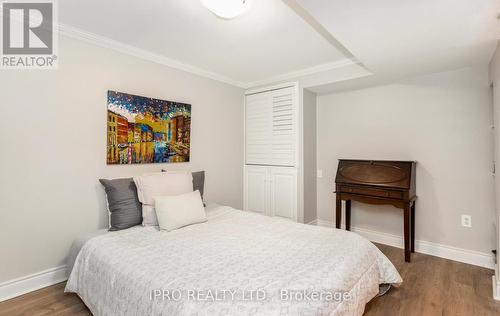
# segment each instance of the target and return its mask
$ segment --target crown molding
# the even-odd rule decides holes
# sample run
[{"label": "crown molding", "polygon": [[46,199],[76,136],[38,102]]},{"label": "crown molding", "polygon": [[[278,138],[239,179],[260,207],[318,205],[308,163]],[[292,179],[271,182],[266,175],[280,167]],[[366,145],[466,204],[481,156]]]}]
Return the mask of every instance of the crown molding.
[{"label": "crown molding", "polygon": [[59,23],[57,26],[57,30],[58,34],[71,38],[89,43],[98,46],[110,49],[145,60],[153,62],[179,70],[183,71],[231,85],[242,88],[244,88],[245,84],[241,82],[225,76],[194,66],[149,51],[130,45],[96,34],[65,24]]},{"label": "crown molding", "polygon": [[58,23],[56,27],[58,34],[64,36],[92,44],[98,46],[114,50],[118,52],[163,65],[172,68],[190,73],[241,88],[245,89],[288,80],[304,76],[311,75],[338,68],[359,64],[358,60],[352,59],[345,59],[283,74],[252,82],[242,82],[217,73],[200,68],[162,55],[127,44],[62,23]]},{"label": "crown molding", "polygon": [[346,58],[341,60],[340,60],[315,66],[275,76],[267,78],[262,80],[245,83],[245,89],[261,86],[283,81],[287,81],[301,77],[312,75],[336,69],[360,64],[359,60]]},{"label": "crown molding", "polygon": [[[359,64],[362,65],[355,57],[348,58],[303,69],[282,74],[255,81],[245,82],[239,81],[226,76],[170,58],[163,55],[146,50],[90,32],[84,30],[64,23],[56,23],[54,26],[57,34],[98,46],[109,49],[138,58],[203,77],[224,83],[244,89],[247,89],[295,79],[304,76],[312,75],[335,69]],[[3,17],[3,12],[0,10],[0,21]],[[3,8],[0,2],[0,9]]]}]

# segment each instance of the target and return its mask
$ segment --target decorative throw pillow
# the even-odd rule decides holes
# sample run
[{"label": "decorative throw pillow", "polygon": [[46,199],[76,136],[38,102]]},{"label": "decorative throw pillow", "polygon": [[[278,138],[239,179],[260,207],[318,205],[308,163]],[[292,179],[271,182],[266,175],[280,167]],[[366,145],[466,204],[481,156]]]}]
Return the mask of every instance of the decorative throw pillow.
[{"label": "decorative throw pillow", "polygon": [[160,229],[170,231],[186,226],[207,221],[207,217],[205,211],[201,198],[200,192],[198,191],[188,193],[174,196],[158,196],[154,198],[155,202],[155,207]]},{"label": "decorative throw pillow", "polygon": [[[195,172],[192,172],[193,182],[193,191],[197,191],[196,190],[200,191],[200,194],[203,201],[204,190],[205,172],[206,171],[199,171]],[[168,172],[172,173],[177,171],[169,171],[162,169],[162,172]]]},{"label": "decorative throw pillow", "polygon": [[158,222],[154,208],[154,197],[159,196],[178,195],[186,193],[193,192],[192,185],[192,176],[190,172],[178,172],[174,173],[153,173],[135,177],[133,178],[137,188],[138,198],[142,205],[142,222],[143,226],[157,226]]},{"label": "decorative throw pillow", "polygon": [[106,179],[99,179],[100,183],[104,186],[108,203],[108,209],[110,213],[110,224],[109,231],[115,231],[125,229],[134,226],[142,224],[142,207],[137,194],[137,188],[132,178],[124,178],[122,179],[114,179],[110,180]]}]

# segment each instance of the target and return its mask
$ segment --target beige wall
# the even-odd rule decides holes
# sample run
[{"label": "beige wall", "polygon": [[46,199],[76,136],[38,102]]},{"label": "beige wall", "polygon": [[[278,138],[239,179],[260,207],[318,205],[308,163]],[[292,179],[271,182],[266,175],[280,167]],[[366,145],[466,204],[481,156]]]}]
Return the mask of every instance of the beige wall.
[{"label": "beige wall", "polygon": [[[65,255],[73,239],[79,235],[107,225],[107,214],[104,193],[97,179],[102,178],[128,177],[150,171],[158,171],[162,168],[206,170],[206,200],[242,208],[243,104],[243,90],[231,86],[105,49],[68,39],[61,38],[59,70],[50,71],[0,71],[2,121],[0,125],[1,152],[0,157],[1,178],[0,187],[0,282],[64,264]],[[183,164],[160,164],[125,166],[106,166],[106,94],[108,89],[192,104],[191,162]]]},{"label": "beige wall", "polygon": [[[338,158],[417,160],[417,186],[416,239],[488,253],[494,248],[494,200],[493,177],[491,173],[493,159],[492,102],[488,82],[487,67],[476,67],[425,76],[384,86],[323,96],[318,97],[318,169],[323,169],[323,178],[318,179],[318,219],[334,221],[334,180]],[[354,226],[402,236],[402,220],[401,211],[391,206],[371,206],[353,202],[352,222]],[[460,214],[472,214],[472,228],[462,228],[460,222]]]},{"label": "beige wall", "polygon": [[316,203],[317,199],[316,166],[317,158],[316,154],[317,150],[316,145],[316,134],[317,130],[316,121],[316,99],[317,101],[316,94],[304,88],[303,93],[303,154],[304,176],[304,215],[303,222],[308,223],[315,220],[317,217]]}]

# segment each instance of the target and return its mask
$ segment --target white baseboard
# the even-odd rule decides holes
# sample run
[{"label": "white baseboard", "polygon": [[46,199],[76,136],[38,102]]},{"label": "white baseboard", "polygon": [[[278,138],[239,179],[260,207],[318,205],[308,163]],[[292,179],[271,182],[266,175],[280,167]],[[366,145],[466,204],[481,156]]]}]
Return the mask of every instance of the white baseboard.
[{"label": "white baseboard", "polygon": [[[415,251],[421,253],[439,257],[491,269],[494,269],[494,264],[493,255],[476,251],[449,246],[422,240],[415,240]],[[402,236],[375,231],[363,228],[351,227],[351,231],[355,232],[371,241],[399,248],[404,248],[404,242]],[[308,223],[310,224],[327,227],[335,227],[334,222],[322,220],[318,220]]]},{"label": "white baseboard", "polygon": [[493,298],[500,301],[500,268],[497,263],[497,265],[495,265],[495,273],[492,277],[493,294]]},{"label": "white baseboard", "polygon": [[493,298],[496,300],[500,301],[500,284],[498,284],[496,280],[496,276],[494,275],[492,276],[493,292]]},{"label": "white baseboard", "polygon": [[25,294],[39,289],[65,281],[67,279],[66,274],[66,266],[64,265],[33,274],[0,283],[0,302]]}]

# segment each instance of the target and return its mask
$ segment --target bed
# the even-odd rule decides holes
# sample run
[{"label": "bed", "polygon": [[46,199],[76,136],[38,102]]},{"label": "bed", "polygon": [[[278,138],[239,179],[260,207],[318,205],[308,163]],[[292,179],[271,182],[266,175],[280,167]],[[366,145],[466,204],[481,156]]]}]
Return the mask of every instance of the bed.
[{"label": "bed", "polygon": [[74,263],[65,291],[77,293],[94,315],[362,315],[366,303],[378,294],[380,284],[400,284],[402,280],[392,263],[369,241],[351,232],[329,228],[294,223],[288,220],[246,212],[223,206],[215,206],[207,211],[208,222],[189,226],[170,232],[159,231],[157,227],[134,227],[121,231],[97,234],[83,243]]}]

